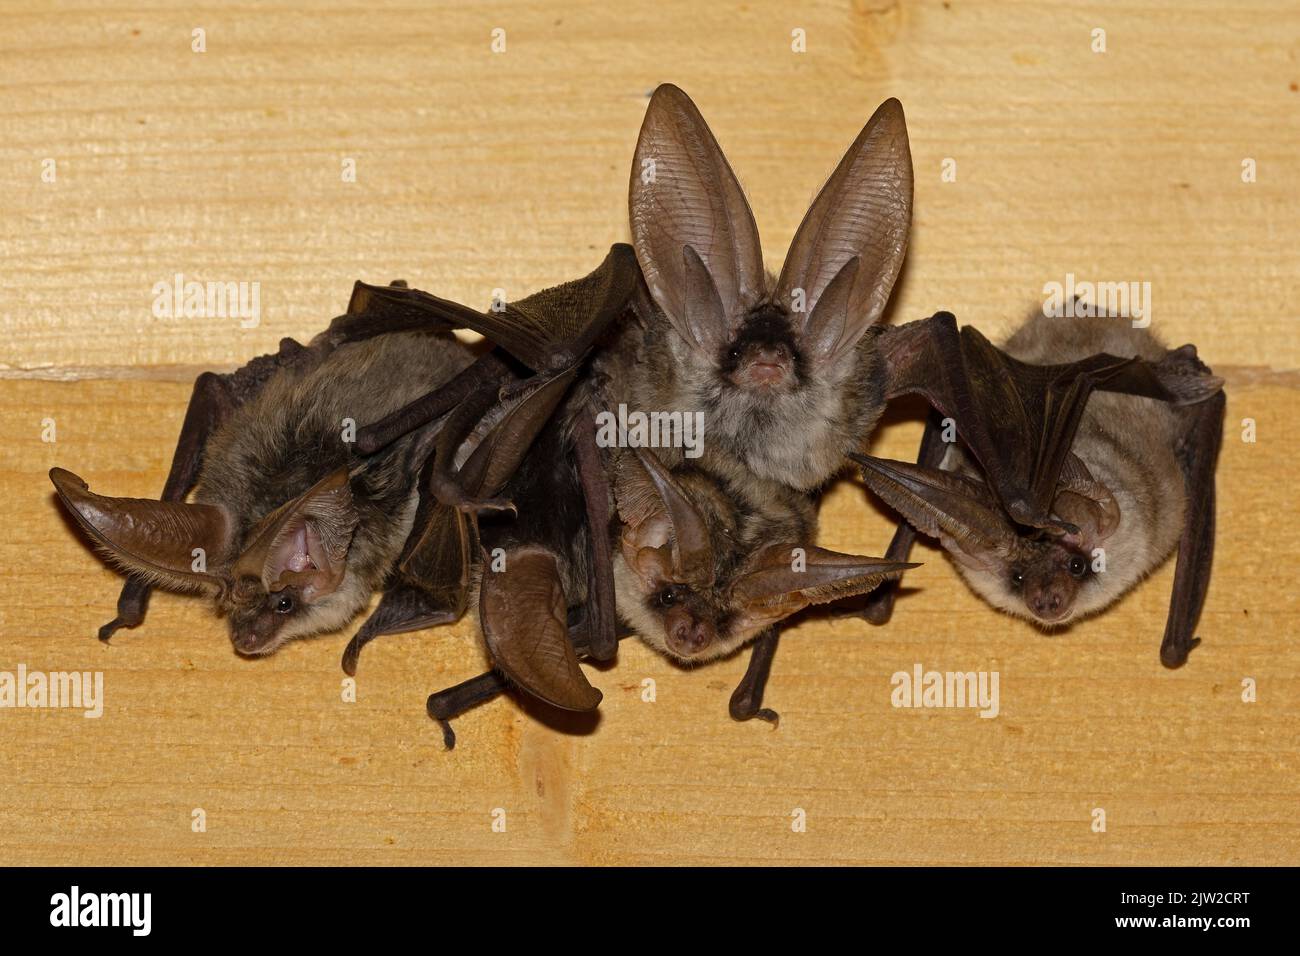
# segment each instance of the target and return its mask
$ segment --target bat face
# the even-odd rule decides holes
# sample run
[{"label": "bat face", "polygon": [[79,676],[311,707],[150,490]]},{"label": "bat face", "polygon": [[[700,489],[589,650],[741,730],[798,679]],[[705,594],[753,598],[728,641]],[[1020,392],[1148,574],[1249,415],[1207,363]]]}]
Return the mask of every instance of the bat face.
[{"label": "bat face", "polygon": [[227,614],[233,648],[242,655],[259,656],[272,653],[288,640],[339,627],[364,604],[371,591],[347,572],[348,553],[358,521],[347,470],[341,468],[261,519],[236,543],[235,519],[220,505],[108,498],[91,493],[81,479],[59,468],[50,474],[63,503],[96,545],[120,566],[165,587],[213,592],[218,610]]},{"label": "bat face", "polygon": [[769,627],[810,605],[866,592],[911,566],[828,551],[814,546],[812,509],[801,499],[755,501],[706,472],[688,467],[669,472],[651,453],[638,449],[625,460],[614,489],[622,523],[619,552],[614,559],[619,613],[650,646],[681,663],[700,663],[730,654]]},{"label": "bat face", "polygon": [[960,572],[973,589],[992,605],[1015,615],[1027,618],[1045,628],[1062,627],[1078,614],[1085,614],[1095,609],[1096,603],[1091,597],[1107,602],[1092,571],[1092,557],[1059,541],[1049,540],[1023,540],[1017,544],[1011,558],[996,558],[987,564],[975,566],[962,551],[953,552]]},{"label": "bat face", "polygon": [[725,343],[716,363],[719,377],[743,396],[758,401],[770,396],[792,393],[802,387],[805,370],[799,368],[802,358],[788,314],[775,305],[770,304],[749,314],[730,341]]},{"label": "bat face", "polygon": [[1130,502],[1093,477],[1081,461],[1071,454],[1051,509],[1074,529],[1057,534],[1036,530],[1022,531],[1009,520],[991,490],[976,473],[945,469],[972,468],[965,455],[950,452],[941,469],[856,455],[866,484],[920,532],[937,537],[970,587],[993,606],[1051,630],[1104,607],[1117,598],[1150,564],[1141,560],[1142,544],[1122,520],[1125,510],[1133,510]]},{"label": "bat face", "polygon": [[912,175],[905,121],[897,100],[886,101],[867,123],[810,208],[793,241],[780,277],[771,281],[765,270],[756,225],[740,186],[702,116],[681,89],[664,84],[652,96],[638,141],[629,195],[630,218],[636,256],[652,303],[646,325],[665,327],[656,355],[672,355],[660,407],[708,409],[710,432],[758,477],[807,490],[825,482],[879,414],[883,403],[857,384],[868,377],[860,363],[872,350],[860,349],[866,330],[880,320],[903,261],[910,222]]}]

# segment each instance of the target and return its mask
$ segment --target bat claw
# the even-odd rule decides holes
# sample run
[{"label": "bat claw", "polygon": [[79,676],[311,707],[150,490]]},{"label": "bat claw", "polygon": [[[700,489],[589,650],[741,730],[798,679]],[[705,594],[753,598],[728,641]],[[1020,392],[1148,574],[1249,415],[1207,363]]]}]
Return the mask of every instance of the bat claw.
[{"label": "bat claw", "polygon": [[126,620],[119,616],[100,627],[97,633],[98,639],[102,642],[108,643],[114,635],[116,631],[123,627],[134,627],[138,622],[133,622]]},{"label": "bat claw", "polygon": [[455,748],[456,736],[447,718],[443,716],[444,711],[441,705],[445,691],[429,695],[426,705],[427,712],[432,719],[436,721],[442,730],[445,749],[449,752]]},{"label": "bat claw", "polygon": [[504,512],[508,511],[517,516],[518,512],[515,504],[510,499],[502,498],[483,498],[463,497],[456,501],[452,502],[461,512],[468,513],[495,512]]},{"label": "bat claw", "polygon": [[1161,662],[1166,668],[1177,669],[1186,663],[1191,651],[1201,643],[1201,638],[1193,637],[1185,642],[1175,641],[1168,641],[1162,644],[1160,651]]}]

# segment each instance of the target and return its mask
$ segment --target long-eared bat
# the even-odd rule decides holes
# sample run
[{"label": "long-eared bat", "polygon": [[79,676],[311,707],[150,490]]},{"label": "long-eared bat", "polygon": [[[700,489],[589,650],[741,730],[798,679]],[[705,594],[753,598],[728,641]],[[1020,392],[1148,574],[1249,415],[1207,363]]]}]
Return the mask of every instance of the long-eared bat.
[{"label": "long-eared bat", "polygon": [[[980,468],[959,445],[936,442],[937,423],[930,421],[918,465],[856,455],[866,484],[920,532],[938,538],[971,588],[991,605],[1051,630],[1106,608],[1178,549],[1174,591],[1160,658],[1168,667],[1180,666],[1200,640],[1192,635],[1204,600],[1214,550],[1214,470],[1221,439],[1224,402],[1220,381],[1202,365],[1194,375],[1214,397],[1186,408],[1136,396],[1100,392],[1090,396],[1051,498],[1050,511],[1063,527],[1045,530],[1017,526],[991,491]],[[1137,356],[1158,365],[1168,353],[1153,334],[1118,317],[1053,318],[1037,313],[1002,346],[1016,360],[1042,365],[1069,363],[1099,351]],[[913,536],[900,529],[889,556],[904,560]],[[876,599],[887,617],[889,594]]]},{"label": "long-eared bat", "polygon": [[[766,484],[809,490],[822,485],[864,444],[889,399],[919,393],[942,415],[951,418],[1007,513],[1020,525],[1065,530],[1069,524],[1051,514],[1052,497],[1081,413],[1094,389],[1142,395],[1184,405],[1202,401],[1211,394],[1191,373],[1196,354],[1187,346],[1153,363],[1099,353],[1065,364],[1040,367],[1014,361],[971,328],[960,330],[949,313],[890,329],[878,324],[902,264],[910,220],[911,166],[902,109],[893,99],[878,108],[818,195],[798,231],[778,280],[765,274],[754,221],[738,183],[695,105],[678,88],[665,84],[651,98],[636,150],[629,202],[636,259],[641,275],[634,300],[637,322],[606,323],[597,330],[553,336],[532,334],[543,324],[524,322],[525,337],[498,321],[485,330],[483,315],[411,290],[383,290],[384,297],[483,333],[539,375],[582,366],[577,386],[558,413],[565,422],[625,403],[636,410],[704,413],[707,431],[701,466],[736,486],[751,482],[760,497]],[[376,448],[448,406],[444,388],[362,432],[359,445]],[[599,660],[613,654],[608,581],[594,592],[601,613]],[[683,459],[681,453],[667,450],[665,462],[672,469]],[[595,490],[586,496],[590,507],[602,497]],[[566,433],[587,437],[586,425]],[[581,348],[555,348],[572,339]]]},{"label": "long-eared bat", "polygon": [[[635,633],[652,647],[679,663],[690,664],[716,659],[756,640],[751,666],[731,700],[731,715],[739,721],[755,717],[776,721],[776,713],[761,707],[762,690],[779,635],[778,624],[802,608],[868,592],[914,565],[828,551],[814,546],[815,513],[808,496],[778,485],[762,498],[688,463],[670,472],[650,450],[624,451],[613,468],[616,503],[614,577],[622,633]],[[506,652],[494,648],[494,659],[504,675],[484,675],[430,696],[427,709],[441,724],[448,749],[455,743],[448,720],[516,683],[542,700],[576,711],[597,691],[571,674],[578,657],[591,655],[581,620],[587,609],[566,608],[565,596],[580,590],[584,576],[571,568],[582,561],[583,537],[571,537],[580,547],[570,549],[553,543],[566,535],[563,517],[556,517],[550,527],[552,543],[519,544],[530,536],[511,525],[504,570],[493,573],[485,556],[480,614],[483,631],[533,636],[526,660],[503,656],[525,645],[518,639],[506,641]],[[532,454],[520,474],[553,460],[554,455]],[[520,518],[541,510],[526,508],[520,495]],[[574,513],[570,526],[583,519]]]},{"label": "long-eared bat", "polygon": [[[471,363],[470,351],[448,334],[401,332],[332,345],[327,338],[301,350],[296,361],[282,364],[241,404],[226,400],[202,450],[193,501],[109,498],[96,495],[75,475],[56,467],[50,475],[64,504],[100,550],[136,580],[163,587],[211,592],[228,620],[234,649],[248,655],[270,654],[288,640],[340,628],[360,610],[383,581],[409,532],[415,510],[415,480],[428,443],[416,432],[374,458],[358,459],[349,447],[350,424],[380,416],[419,395],[431,377],[446,382]],[[240,372],[205,388],[228,399]]]},{"label": "long-eared bat", "polygon": [[[241,654],[268,654],[289,639],[339,628],[362,608],[376,588],[388,584],[384,599],[363,629],[370,635],[454,621],[467,601],[477,515],[512,507],[491,495],[506,482],[556,408],[574,374],[565,344],[581,355],[582,342],[557,342],[528,367],[496,349],[477,358],[448,332],[458,325],[359,282],[347,312],[306,347],[286,339],[276,356],[265,356],[228,375],[204,374],[196,383],[162,500],[114,499],[92,494],[81,479],[59,468],[50,473],[60,497],[93,542],[129,573],[115,619],[100,630],[101,639],[141,622],[152,585],[211,592],[230,619],[232,643]],[[520,301],[509,328],[518,330],[520,314],[579,337],[622,314],[635,277],[630,252],[618,247],[592,275]],[[425,415],[421,423],[362,455],[349,439],[357,424],[384,420],[424,395],[433,383],[445,405]],[[498,390],[512,390],[510,406],[497,409]],[[611,642],[614,591],[608,584]],[[193,503],[184,499],[197,484]]]},{"label": "long-eared bat", "polygon": [[1056,528],[1049,501],[1080,415],[1093,389],[1137,394],[1183,404],[1203,401],[1210,393],[1188,373],[1195,350],[1178,350],[1151,364],[1096,352],[1043,368],[1009,360],[970,326],[960,331],[949,313],[892,328],[878,325],[903,262],[911,213],[912,173],[903,108],[892,98],[878,108],[818,194],[799,227],[777,280],[765,273],[756,225],[739,183],[695,105],[679,88],[664,84],[651,99],[637,145],[628,198],[633,239],[647,294],[637,299],[647,331],[640,404],[646,407],[701,408],[707,413],[708,464],[806,489],[822,486],[868,438],[889,399],[916,392],[952,420],[1009,514],[1022,525]]}]

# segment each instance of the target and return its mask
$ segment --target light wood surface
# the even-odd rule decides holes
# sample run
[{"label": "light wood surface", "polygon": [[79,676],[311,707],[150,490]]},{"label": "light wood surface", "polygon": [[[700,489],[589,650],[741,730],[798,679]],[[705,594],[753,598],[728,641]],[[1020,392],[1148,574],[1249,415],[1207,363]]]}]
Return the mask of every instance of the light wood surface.
[{"label": "light wood surface", "polygon": [[[102,670],[107,703],[98,721],[67,710],[0,710],[0,858],[11,863],[1300,863],[1300,599],[1292,424],[1300,413],[1299,247],[1300,243],[1300,9],[1293,3],[996,3],[632,4],[263,4],[193,10],[156,3],[39,5],[0,1],[0,486],[0,670]],[[343,634],[294,645],[269,661],[241,661],[203,601],[156,594],[146,625],[101,646],[93,633],[111,614],[119,583],[61,519],[44,472],[58,463],[114,495],[157,494],[196,371],[233,368],[287,336],[308,337],[344,308],[353,279],[410,282],[476,305],[586,273],[612,241],[627,240],[625,182],[647,93],[668,79],[694,96],[746,186],[774,268],[813,194],[877,103],[896,94],[906,107],[917,177],[914,234],[893,322],[947,308],[992,336],[1005,332],[1063,278],[1151,282],[1154,327],[1175,345],[1190,340],[1229,383],[1215,576],[1191,663],[1171,673],[1156,658],[1173,571],[1166,565],[1107,615],[1050,638],[979,603],[928,546],[889,627],[813,617],[784,638],[767,695],[781,726],[732,723],[725,708],[743,659],[685,671],[626,641],[616,667],[591,674],[606,695],[598,723],[564,722],[500,699],[459,720],[460,747],[448,754],[422,708],[427,693],[479,672],[485,657],[469,625],[380,640],[365,653],[356,703],[341,701]],[[999,671],[1001,714],[892,708],[889,677],[920,662],[928,669]],[[262,320],[155,318],[152,287],[179,272],[194,279],[261,283]],[[824,545],[882,551],[892,526],[853,484],[838,485],[823,506]],[[913,454],[920,426],[896,415],[874,446],[894,458]],[[806,30],[807,53],[791,52],[793,29]],[[1106,30],[1107,52],[1092,53],[1092,29]],[[206,53],[191,52],[193,28],[206,30]],[[492,53],[492,29],[505,29],[506,52]],[[1257,682],[1258,701],[1242,702],[1243,679]],[[956,160],[957,182],[940,180],[945,158]],[[1257,442],[1240,440],[1245,418],[1257,422]],[[192,832],[193,809],[206,811],[207,832]],[[1257,182],[1242,182],[1244,159],[1256,160]],[[1106,810],[1106,832],[1092,832],[1093,809]],[[43,420],[54,419],[58,441],[42,442]],[[656,680],[656,702],[642,701],[643,679]]]}]

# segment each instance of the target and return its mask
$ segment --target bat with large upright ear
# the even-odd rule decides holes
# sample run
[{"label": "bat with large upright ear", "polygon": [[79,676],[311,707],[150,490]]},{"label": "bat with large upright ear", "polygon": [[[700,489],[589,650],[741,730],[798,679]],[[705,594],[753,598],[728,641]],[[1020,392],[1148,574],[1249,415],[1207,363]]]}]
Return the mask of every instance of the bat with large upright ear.
[{"label": "bat with large upright ear", "polygon": [[1051,497],[1084,408],[1094,390],[1138,395],[1184,406],[1207,400],[1214,392],[1190,374],[1195,353],[1182,350],[1145,358],[1095,352],[1034,364],[1003,353],[970,327],[959,331],[949,312],[892,329],[878,325],[905,256],[912,200],[912,174],[906,127],[900,103],[888,99],[872,116],[817,196],[794,237],[778,281],[768,284],[753,217],[730,166],[693,102],[679,89],[668,84],[657,89],[646,112],[633,165],[629,202],[634,247],[650,295],[640,303],[648,333],[646,403],[656,407],[708,409],[709,456],[726,458],[758,477],[805,489],[819,488],[837,472],[849,454],[861,450],[890,398],[917,392],[954,425],[1009,514],[1021,525],[1063,529],[1050,512]]},{"label": "bat with large upright ear", "polygon": [[[1105,609],[1178,549],[1177,570],[1160,660],[1170,667],[1180,666],[1199,641],[1194,632],[1208,587],[1214,540],[1214,469],[1221,441],[1224,400],[1220,382],[1187,350],[1179,350],[1180,376],[1169,388],[1188,394],[1210,393],[1207,400],[1181,405],[1132,395],[1094,394],[1071,429],[1072,443],[1063,449],[1049,441],[1043,455],[1059,451],[1065,458],[1052,489],[1036,489],[1052,522],[1033,527],[1018,519],[992,489],[990,470],[958,445],[940,449],[928,434],[918,465],[856,455],[865,483],[919,532],[939,539],[972,589],[992,605],[1051,629]],[[1052,319],[1037,315],[1006,344],[1006,353],[1038,363],[1067,362],[1102,348],[1121,349],[1146,358],[1159,371],[1169,355],[1153,335],[1120,318]],[[988,427],[1026,428],[1017,406],[1008,402]],[[898,536],[887,556],[906,558],[910,537]],[[1022,454],[1035,443],[1013,431],[1004,436]],[[887,618],[891,597],[886,595],[879,606]]]}]

